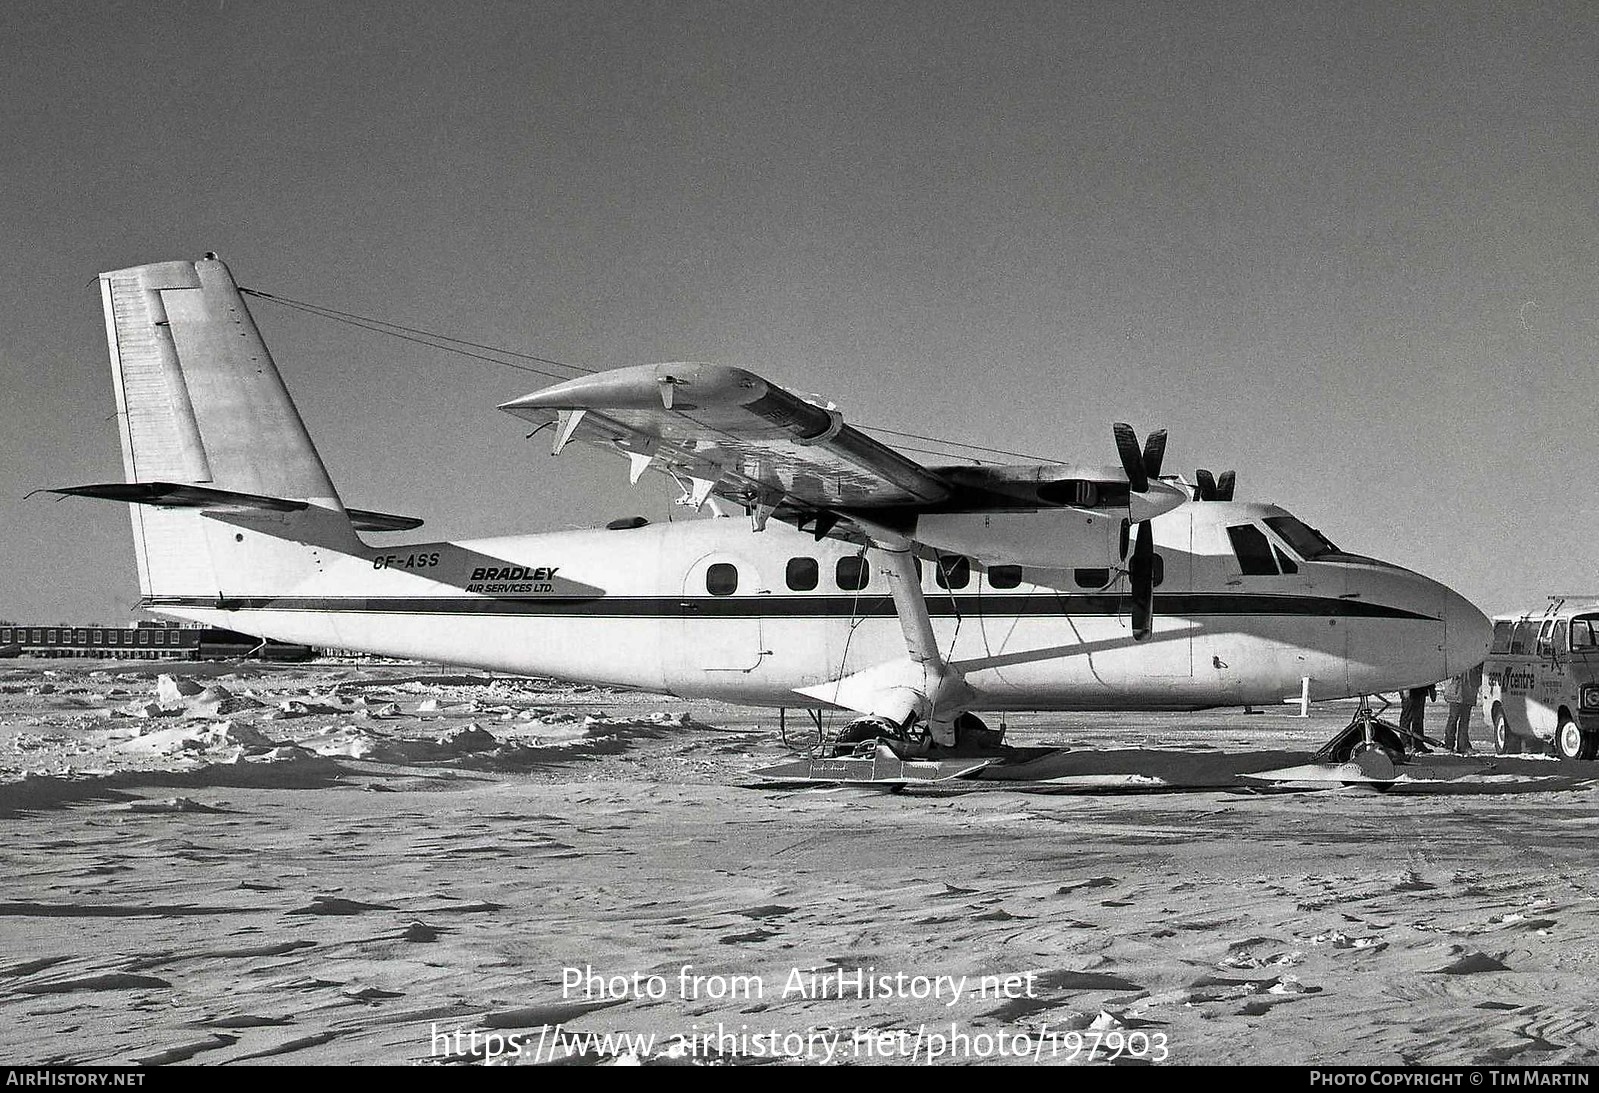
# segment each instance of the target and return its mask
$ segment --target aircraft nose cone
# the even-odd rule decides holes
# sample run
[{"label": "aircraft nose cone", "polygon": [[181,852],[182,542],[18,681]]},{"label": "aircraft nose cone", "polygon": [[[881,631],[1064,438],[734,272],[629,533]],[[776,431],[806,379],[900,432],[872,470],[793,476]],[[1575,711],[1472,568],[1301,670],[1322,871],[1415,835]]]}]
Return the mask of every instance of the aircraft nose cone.
[{"label": "aircraft nose cone", "polygon": [[1492,622],[1475,605],[1454,591],[1446,589],[1443,616],[1445,627],[1444,651],[1446,674],[1453,675],[1475,667],[1486,659],[1492,635]]}]

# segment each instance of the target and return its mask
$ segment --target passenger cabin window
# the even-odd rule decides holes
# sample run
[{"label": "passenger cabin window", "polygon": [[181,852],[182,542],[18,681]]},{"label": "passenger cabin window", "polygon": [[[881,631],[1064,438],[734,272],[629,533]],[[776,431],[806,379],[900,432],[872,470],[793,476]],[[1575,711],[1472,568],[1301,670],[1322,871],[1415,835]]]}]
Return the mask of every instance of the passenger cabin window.
[{"label": "passenger cabin window", "polygon": [[858,591],[866,587],[869,577],[869,571],[866,559],[862,556],[852,556],[839,559],[836,566],[836,581],[840,589],[846,591]]},{"label": "passenger cabin window", "polygon": [[966,588],[970,581],[970,563],[966,557],[958,555],[940,555],[935,568],[935,580],[940,588],[955,590]]},{"label": "passenger cabin window", "polygon": [[787,564],[785,576],[788,589],[795,591],[809,591],[815,589],[819,582],[819,567],[816,559],[807,557],[796,557],[790,559]]},{"label": "passenger cabin window", "polygon": [[992,588],[1001,590],[1017,588],[1021,582],[1022,571],[1020,566],[1001,565],[990,567],[987,571],[989,584]]},{"label": "passenger cabin window", "polygon": [[1489,653],[1496,654],[1507,654],[1511,645],[1512,632],[1515,624],[1512,620],[1499,620],[1494,623],[1493,634]]},{"label": "passenger cabin window", "polygon": [[1109,568],[1079,568],[1074,570],[1074,583],[1081,588],[1100,590],[1105,588],[1110,584],[1111,576]]},{"label": "passenger cabin window", "polygon": [[734,593],[738,585],[738,574],[735,566],[728,563],[715,563],[708,567],[705,578],[707,591],[714,596],[726,596]]},{"label": "passenger cabin window", "polygon": [[1272,549],[1264,533],[1252,524],[1227,527],[1227,532],[1233,549],[1244,575],[1278,575],[1278,570],[1272,555]]}]

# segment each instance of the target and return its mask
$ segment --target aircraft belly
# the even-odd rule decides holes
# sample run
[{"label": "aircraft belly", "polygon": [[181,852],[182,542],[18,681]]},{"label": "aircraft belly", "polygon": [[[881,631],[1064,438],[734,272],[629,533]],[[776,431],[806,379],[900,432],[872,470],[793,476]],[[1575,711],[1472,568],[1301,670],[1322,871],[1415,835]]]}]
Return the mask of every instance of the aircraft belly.
[{"label": "aircraft belly", "polygon": [[989,639],[986,654],[961,663],[968,674],[980,670],[1003,690],[1029,695],[1043,694],[1113,696],[1146,691],[1164,696],[1187,689],[1194,676],[1192,653],[1192,624],[1187,619],[1156,616],[1154,632],[1146,641],[1134,642],[1129,617],[1113,615],[1055,615],[986,619],[984,630]]},{"label": "aircraft belly", "polygon": [[1229,704],[1274,704],[1299,693],[1302,678],[1311,677],[1311,694],[1314,699],[1341,697],[1349,693],[1345,654],[1346,628],[1341,621],[1319,616],[1257,616],[1206,619],[1195,652],[1196,676],[1208,680],[1209,686],[1227,696]]},{"label": "aircraft belly", "polygon": [[1443,670],[1440,651],[1441,626],[1436,620],[1379,618],[1338,619],[1339,627],[1346,630],[1347,638],[1349,685],[1352,693],[1370,693],[1394,689],[1394,679],[1409,679],[1412,686],[1434,683]]},{"label": "aircraft belly", "polygon": [[681,641],[672,643],[681,658],[677,671],[685,677],[714,673],[751,673],[761,668],[765,646],[763,639],[763,620],[758,617],[716,616],[698,616],[692,607],[686,609],[681,624]]},{"label": "aircraft belly", "polygon": [[[586,683],[655,689],[664,687],[660,652],[665,645],[666,620],[581,616],[476,615],[342,611],[183,611],[181,616],[277,640],[475,667],[522,675],[549,676]],[[594,649],[607,650],[604,657],[593,656]]]}]

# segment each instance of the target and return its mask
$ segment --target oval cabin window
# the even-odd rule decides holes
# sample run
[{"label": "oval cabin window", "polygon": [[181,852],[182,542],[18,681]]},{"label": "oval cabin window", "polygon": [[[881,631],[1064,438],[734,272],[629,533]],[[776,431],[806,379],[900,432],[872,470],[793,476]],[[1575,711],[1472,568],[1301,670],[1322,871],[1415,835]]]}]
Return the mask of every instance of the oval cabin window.
[{"label": "oval cabin window", "polygon": [[958,555],[943,555],[938,558],[935,570],[935,580],[940,588],[955,590],[965,588],[970,581],[970,564],[966,557]]},{"label": "oval cabin window", "polygon": [[997,565],[989,568],[987,572],[990,586],[995,589],[1013,589],[1018,587],[1021,582],[1022,571],[1020,566],[1006,565]]},{"label": "oval cabin window", "polygon": [[789,589],[795,591],[809,591],[815,589],[819,582],[819,567],[815,558],[803,557],[795,557],[788,561],[786,569],[786,582]]},{"label": "oval cabin window", "polygon": [[866,559],[861,556],[852,556],[839,559],[836,566],[836,579],[839,588],[845,591],[859,591],[867,586],[869,575]]},{"label": "oval cabin window", "polygon": [[734,593],[738,585],[738,572],[734,565],[727,563],[715,563],[708,567],[706,574],[706,589],[712,596],[726,596]]}]

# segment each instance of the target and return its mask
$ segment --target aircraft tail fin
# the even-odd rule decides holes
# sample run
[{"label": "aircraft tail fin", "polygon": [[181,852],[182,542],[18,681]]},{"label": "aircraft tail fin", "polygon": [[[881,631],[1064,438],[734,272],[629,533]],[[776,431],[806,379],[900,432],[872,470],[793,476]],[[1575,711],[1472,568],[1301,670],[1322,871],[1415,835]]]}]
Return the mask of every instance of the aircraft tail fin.
[{"label": "aircraft tail fin", "polygon": [[[339,550],[361,549],[362,544],[227,266],[211,254],[202,260],[151,264],[102,274],[100,278],[127,483],[148,486],[119,498],[101,488],[77,491],[136,503],[130,505],[143,595],[151,603],[256,594],[281,594],[318,570],[317,547]],[[229,504],[194,504],[193,497],[234,498]]]}]

